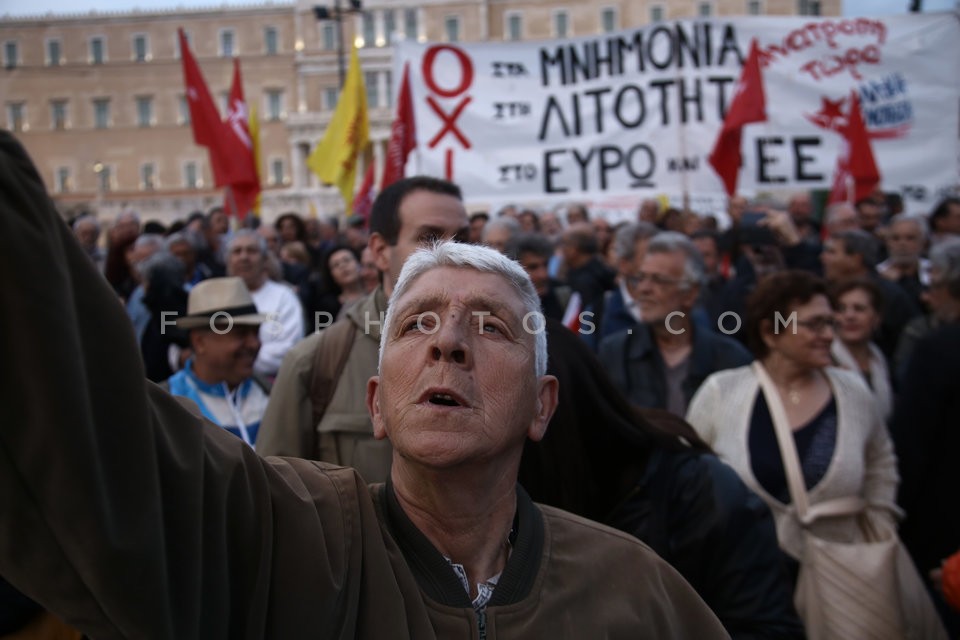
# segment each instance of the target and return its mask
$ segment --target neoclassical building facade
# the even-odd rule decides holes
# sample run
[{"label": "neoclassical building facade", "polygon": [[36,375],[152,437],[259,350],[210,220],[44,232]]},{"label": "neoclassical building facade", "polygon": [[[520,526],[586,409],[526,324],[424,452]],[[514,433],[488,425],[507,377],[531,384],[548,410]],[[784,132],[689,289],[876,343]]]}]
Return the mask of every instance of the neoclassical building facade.
[{"label": "neoclassical building facade", "polygon": [[404,37],[421,41],[500,41],[558,38],[596,34],[680,17],[738,15],[840,15],[841,0],[591,0],[576,2],[560,0],[371,0],[318,0],[327,6],[299,1],[201,9],[0,17],[0,42],[3,66],[0,70],[0,125],[14,132],[31,154],[65,215],[84,208],[106,219],[127,208],[165,222],[220,203],[224,194],[213,187],[206,150],[193,142],[185,99],[177,29],[183,27],[215,100],[224,110],[232,78],[233,58],[240,59],[246,100],[259,113],[264,217],[269,220],[287,210],[305,214],[342,214],[343,205],[335,189],[319,183],[304,161],[321,138],[336,106],[341,71],[351,43],[357,43],[366,83],[375,161],[381,163],[394,111],[393,44]]}]

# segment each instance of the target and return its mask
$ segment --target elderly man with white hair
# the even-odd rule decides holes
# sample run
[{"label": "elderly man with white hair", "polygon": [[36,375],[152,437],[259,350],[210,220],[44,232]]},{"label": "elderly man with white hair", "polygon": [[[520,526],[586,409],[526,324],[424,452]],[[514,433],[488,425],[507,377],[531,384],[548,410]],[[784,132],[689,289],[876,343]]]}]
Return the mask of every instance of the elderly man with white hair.
[{"label": "elderly man with white hair", "polygon": [[877,272],[885,278],[897,284],[920,306],[923,292],[930,285],[930,261],[923,257],[928,238],[928,230],[926,220],[919,216],[909,216],[905,214],[900,214],[891,218],[885,237],[888,258],[877,265]]},{"label": "elderly man with white hair", "polygon": [[291,288],[268,278],[268,252],[265,240],[253,230],[244,229],[238,231],[231,237],[227,246],[227,269],[228,275],[242,278],[251,294],[259,312],[267,315],[267,321],[260,326],[260,336],[261,347],[255,366],[256,372],[267,377],[275,376],[285,355],[304,336],[304,318],[300,300]]},{"label": "elderly man with white hair", "polygon": [[[539,298],[518,264],[486,248],[447,244],[415,254],[404,266],[383,326],[380,374],[371,380],[366,394],[378,436],[391,438],[395,453],[390,482],[367,487],[353,470],[299,459],[260,458],[251,448],[143,379],[132,336],[108,286],[99,279],[62,222],[15,142],[0,133],[0,236],[20,239],[0,255],[0,305],[17,309],[18,322],[0,335],[5,367],[18,374],[0,388],[6,419],[0,433],[0,479],[4,508],[0,514],[0,575],[91,637],[203,638],[377,638],[429,640],[436,638],[724,638],[726,633],[712,613],[677,573],[634,538],[556,509],[535,505],[515,482],[524,440],[541,436],[557,403],[557,379],[545,374],[545,335],[536,332]],[[56,388],[56,402],[37,402]]]}]

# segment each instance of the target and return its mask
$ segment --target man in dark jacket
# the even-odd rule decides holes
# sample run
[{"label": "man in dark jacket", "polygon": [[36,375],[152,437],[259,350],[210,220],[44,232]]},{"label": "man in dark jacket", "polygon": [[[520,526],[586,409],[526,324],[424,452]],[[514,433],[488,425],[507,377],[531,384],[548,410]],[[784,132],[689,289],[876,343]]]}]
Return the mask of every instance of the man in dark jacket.
[{"label": "man in dark jacket", "polygon": [[489,249],[446,243],[404,266],[382,331],[381,375],[369,381],[367,400],[378,437],[389,436],[396,450],[389,484],[366,486],[353,470],[297,459],[262,458],[236,438],[145,380],[131,328],[114,297],[56,212],[34,167],[11,136],[0,133],[0,238],[14,239],[0,255],[0,309],[18,311],[1,315],[0,344],[6,370],[0,396],[6,419],[0,430],[0,575],[92,638],[200,638],[410,638],[726,638],[722,626],[682,578],[638,541],[560,510],[535,505],[515,483],[524,439],[541,437],[556,403],[557,379],[545,375],[546,335],[524,331],[524,314],[537,311],[540,302],[521,267]]},{"label": "man in dark jacket", "polygon": [[633,278],[645,322],[602,339],[598,354],[619,389],[638,406],[666,409],[678,416],[685,415],[687,404],[706,377],[719,370],[741,366],[749,363],[751,359],[748,350],[731,338],[695,327],[691,317],[704,277],[703,261],[698,249],[687,237],[670,231],[655,235],[649,242],[641,270]]}]

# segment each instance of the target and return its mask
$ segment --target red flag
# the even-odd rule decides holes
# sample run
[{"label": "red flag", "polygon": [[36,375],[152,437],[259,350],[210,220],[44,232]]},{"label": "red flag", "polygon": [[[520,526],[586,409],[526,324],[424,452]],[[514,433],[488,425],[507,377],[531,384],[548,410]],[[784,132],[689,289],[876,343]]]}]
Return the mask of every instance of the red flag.
[{"label": "red flag", "polygon": [[388,142],[384,169],[380,187],[381,191],[394,182],[404,177],[404,170],[408,155],[416,146],[416,134],[413,105],[409,81],[409,63],[406,63],[398,98],[397,114],[391,126],[391,134]]},{"label": "red flag", "polygon": [[741,148],[742,130],[745,124],[766,121],[765,98],[760,63],[760,53],[756,39],[753,39],[732,100],[720,133],[708,160],[723,181],[727,194],[731,196],[735,194],[739,171],[742,163]]},{"label": "red flag", "polygon": [[249,114],[243,92],[239,60],[235,58],[233,79],[229,96],[226,131],[231,153],[235,153],[228,181],[232,190],[236,213],[241,220],[254,208],[257,197],[261,190],[249,126]]},{"label": "red flag", "polygon": [[202,74],[191,52],[183,30],[178,29],[186,96],[190,112],[192,132],[196,145],[208,147],[215,186],[223,186],[226,182],[228,160],[224,155],[220,143],[222,139],[223,124],[208,89]]},{"label": "red flag", "polygon": [[372,209],[373,201],[374,169],[375,164],[372,157],[367,160],[367,167],[361,184],[354,199],[353,206],[353,210],[355,214],[361,216],[365,221],[365,227],[369,222],[369,217]]},{"label": "red flag", "polygon": [[833,184],[828,203],[843,202],[854,203],[869,196],[880,182],[880,176],[871,147],[869,136],[863,119],[857,90],[851,90],[850,105],[845,124],[838,129],[843,138],[843,147],[839,156]]}]

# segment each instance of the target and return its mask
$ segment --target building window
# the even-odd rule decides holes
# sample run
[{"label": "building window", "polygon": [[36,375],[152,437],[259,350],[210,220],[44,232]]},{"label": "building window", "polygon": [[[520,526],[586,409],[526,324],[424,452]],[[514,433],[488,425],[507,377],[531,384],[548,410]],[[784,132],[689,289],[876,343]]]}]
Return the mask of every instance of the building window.
[{"label": "building window", "polygon": [[95,167],[95,171],[98,177],[98,190],[102,193],[112,191],[112,167],[108,165],[98,163]]},{"label": "building window", "polygon": [[270,184],[277,186],[283,185],[285,182],[285,168],[283,159],[276,158],[278,159],[272,159],[270,165]]},{"label": "building window", "polygon": [[190,161],[183,164],[183,180],[185,188],[190,189],[198,189],[201,185],[198,175],[198,171],[196,162]]},{"label": "building window", "polygon": [[63,130],[67,128],[67,100],[52,100],[50,104],[51,106],[51,128],[54,130]]},{"label": "building window", "polygon": [[747,3],[747,15],[761,15],[761,4],[760,0],[749,0]]},{"label": "building window", "polygon": [[322,46],[325,51],[334,51],[337,47],[337,31],[334,23],[330,22],[325,22],[322,26]]},{"label": "building window", "polygon": [[52,39],[47,41],[47,66],[60,66],[62,59],[61,42],[57,39]]},{"label": "building window", "polygon": [[444,20],[444,24],[445,42],[458,42],[460,39],[460,16],[446,16]]},{"label": "building window", "polygon": [[663,6],[659,5],[655,5],[650,7],[650,22],[661,22],[664,18],[664,10]]},{"label": "building window", "polygon": [[506,15],[506,28],[505,39],[513,41],[521,40],[523,36],[522,34],[523,28],[522,14],[513,12]]},{"label": "building window", "polygon": [[404,10],[404,37],[408,40],[417,40],[419,35],[418,28],[418,11],[414,8],[408,8]]},{"label": "building window", "polygon": [[384,74],[385,79],[386,95],[386,107],[392,108],[394,106],[394,102],[392,80],[392,71],[385,71]]},{"label": "building window", "polygon": [[18,46],[16,41],[7,41],[4,45],[4,65],[8,70],[16,67],[18,63]]},{"label": "building window", "polygon": [[7,126],[10,131],[17,132],[21,132],[27,130],[25,119],[25,102],[13,102],[7,104]]},{"label": "building window", "polygon": [[153,98],[150,96],[136,96],[137,121],[138,127],[150,127],[154,125],[153,114]]},{"label": "building window", "polygon": [[140,168],[140,186],[141,190],[153,191],[156,187],[156,169],[154,163],[143,163]]},{"label": "building window", "polygon": [[383,12],[385,41],[387,45],[391,45],[395,42],[396,38],[397,25],[396,24],[396,14],[394,9],[388,9]]},{"label": "building window", "polygon": [[559,38],[564,38],[568,37],[569,31],[569,14],[565,11],[556,11],[553,17],[554,37]]},{"label": "building window", "polygon": [[182,125],[191,125],[191,117],[189,105],[186,95],[182,94],[178,96],[179,112],[178,123]]},{"label": "building window", "polygon": [[264,28],[264,49],[266,55],[276,55],[278,52],[278,32],[276,28],[277,27],[269,26]]},{"label": "building window", "polygon": [[110,123],[110,100],[107,98],[99,98],[93,100],[94,112],[94,127],[98,129],[105,129],[109,127]]},{"label": "building window", "polygon": [[698,6],[698,17],[710,17],[712,14],[712,6],[710,2],[701,2]]},{"label": "building window", "polygon": [[280,121],[285,115],[283,107],[283,91],[278,89],[266,89],[267,113],[267,119],[270,121]]},{"label": "building window", "polygon": [[144,62],[150,59],[148,40],[147,34],[135,34],[132,39],[132,48],[133,60],[137,62]]},{"label": "building window", "polygon": [[604,33],[609,33],[618,29],[618,17],[616,8],[608,7],[601,10],[601,28]]},{"label": "building window", "polygon": [[378,72],[368,71],[364,73],[365,78],[364,78],[366,90],[367,106],[371,109],[379,107],[379,76]]},{"label": "building window", "polygon": [[59,193],[66,193],[71,191],[70,169],[67,167],[58,167],[55,174],[55,191]]},{"label": "building window", "polygon": [[362,37],[359,46],[371,47],[375,45],[376,33],[374,15],[372,12],[367,11],[362,14],[361,20],[362,24],[361,28]]},{"label": "building window", "polygon": [[335,110],[338,100],[338,88],[328,87],[324,89],[324,108],[327,110]]},{"label": "building window", "polygon": [[94,37],[89,40],[89,56],[91,64],[103,64],[105,60],[105,45],[103,37]]},{"label": "building window", "polygon": [[821,16],[821,4],[819,0],[799,0],[798,15]]},{"label": "building window", "polygon": [[234,56],[234,49],[235,45],[234,38],[234,34],[233,30],[225,29],[220,31],[219,42],[219,55],[222,57],[230,57]]}]

